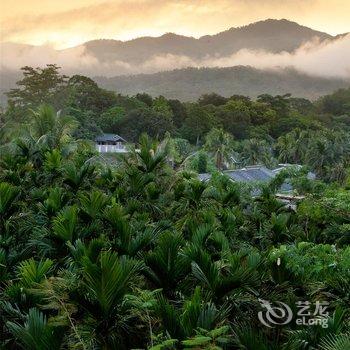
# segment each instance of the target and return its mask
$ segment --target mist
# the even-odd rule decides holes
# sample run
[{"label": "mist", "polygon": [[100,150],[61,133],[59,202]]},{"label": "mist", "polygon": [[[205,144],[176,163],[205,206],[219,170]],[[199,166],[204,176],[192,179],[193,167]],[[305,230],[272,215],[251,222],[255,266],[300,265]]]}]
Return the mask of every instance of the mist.
[{"label": "mist", "polygon": [[350,34],[335,40],[320,42],[316,41],[308,42],[292,53],[284,52],[276,54],[263,51],[254,51],[243,49],[229,56],[222,57],[215,54],[198,59],[194,59],[188,56],[167,54],[154,56],[140,64],[123,61],[116,59],[103,62],[87,52],[85,46],[79,46],[71,49],[57,50],[48,45],[40,46],[34,46],[6,43],[0,44],[0,70],[6,70],[17,71],[24,66],[42,67],[49,63],[54,63],[60,66],[65,74],[82,74],[90,76],[105,76],[110,77],[114,76],[156,72],[191,67],[228,67],[240,65],[249,66],[259,69],[278,70],[289,68],[293,68],[301,72],[311,75],[323,77],[331,77],[350,78]]}]

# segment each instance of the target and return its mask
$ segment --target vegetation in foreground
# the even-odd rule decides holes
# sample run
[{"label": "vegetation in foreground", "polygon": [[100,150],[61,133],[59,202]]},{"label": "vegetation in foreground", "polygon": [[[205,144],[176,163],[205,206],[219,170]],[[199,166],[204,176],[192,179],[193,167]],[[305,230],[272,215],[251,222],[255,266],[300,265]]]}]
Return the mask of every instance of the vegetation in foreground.
[{"label": "vegetation in foreground", "polygon": [[[330,147],[336,142],[347,146],[344,130],[336,130],[337,123],[333,117],[327,127],[321,123],[316,125],[310,116],[312,128],[302,131],[320,133],[320,139],[291,139],[288,133],[276,142],[281,145],[293,145],[289,156],[301,157],[306,155],[296,152],[308,142],[317,142],[320,148],[317,163],[322,163],[317,174],[326,181],[310,181],[300,173],[293,180],[295,191],[306,196],[293,211],[277,200],[274,195],[283,181],[283,174],[268,185],[262,185],[258,196],[252,198],[250,190],[217,173],[207,184],[199,181],[196,173],[178,165],[175,170],[170,166],[175,134],[160,143],[143,134],[139,141],[140,152],[131,151],[114,169],[96,161],[95,152],[89,143],[78,139],[79,120],[56,113],[49,107],[40,107],[22,126],[20,134],[12,131],[8,120],[1,133],[0,200],[0,341],[2,349],[179,349],[305,349],[340,350],[349,349],[350,194],[347,174],[348,160],[346,148]],[[258,320],[258,312],[262,310],[260,300],[283,302],[292,308],[298,302],[329,301],[327,326],[299,326],[292,322],[269,329]],[[226,153],[226,140],[232,136],[224,129],[213,129],[205,142],[208,152],[219,164]],[[4,117],[26,114],[31,94],[10,106]],[[332,153],[323,150],[324,144],[342,154],[332,162],[328,159]],[[338,174],[330,164],[341,164],[342,177],[334,179],[328,174]],[[214,109],[198,103],[185,108]],[[275,97],[275,101],[285,102],[285,98]],[[252,140],[243,138],[238,145]],[[264,106],[273,111],[265,101]]]}]

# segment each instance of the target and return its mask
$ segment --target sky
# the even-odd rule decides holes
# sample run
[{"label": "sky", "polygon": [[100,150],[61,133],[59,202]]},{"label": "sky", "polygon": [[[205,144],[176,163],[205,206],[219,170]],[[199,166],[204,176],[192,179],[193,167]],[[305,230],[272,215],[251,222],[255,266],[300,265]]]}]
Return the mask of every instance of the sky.
[{"label": "sky", "polygon": [[0,42],[12,42],[39,45],[51,45],[57,49],[72,47],[92,39],[111,39],[128,40],[145,35],[156,36],[169,32],[197,37],[207,34],[214,34],[232,27],[237,27],[268,18],[285,18],[318,30],[333,34],[345,33],[350,31],[350,0],[178,0],[131,0],[125,1],[113,0],[0,0]]}]

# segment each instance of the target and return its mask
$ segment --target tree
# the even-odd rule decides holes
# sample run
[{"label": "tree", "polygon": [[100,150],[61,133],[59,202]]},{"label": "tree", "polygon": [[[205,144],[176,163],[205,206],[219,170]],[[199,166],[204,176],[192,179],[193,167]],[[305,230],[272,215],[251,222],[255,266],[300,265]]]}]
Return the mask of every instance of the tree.
[{"label": "tree", "polygon": [[224,130],[231,133],[234,137],[238,139],[242,139],[246,137],[248,133],[248,129],[250,125],[251,121],[251,110],[249,106],[245,102],[240,100],[238,101],[231,100],[224,105],[217,108],[215,115],[222,125]]},{"label": "tree", "polygon": [[267,141],[263,140],[253,139],[249,139],[243,141],[241,145],[241,151],[240,155],[243,161],[243,164],[248,165],[254,165],[263,164],[269,167],[275,163],[273,156],[272,149],[271,145]]},{"label": "tree", "polygon": [[124,108],[118,106],[114,106],[102,113],[98,122],[100,127],[104,132],[117,133],[118,133],[124,120],[126,116],[126,112]]},{"label": "tree", "polygon": [[59,113],[56,113],[53,108],[47,105],[43,105],[37,110],[39,111],[33,113],[34,117],[29,130],[30,133],[33,138],[51,149],[59,147],[64,143],[68,141],[73,132],[77,125],[77,123],[72,117],[68,116],[63,116]]},{"label": "tree", "polygon": [[222,171],[225,163],[229,163],[233,154],[233,150],[234,144],[232,135],[223,131],[223,129],[218,129],[214,128],[206,135],[205,140],[205,144],[204,146],[206,150],[213,154],[216,160],[216,168]]},{"label": "tree", "polygon": [[10,105],[15,108],[19,108],[23,111],[27,111],[29,109],[35,109],[42,104],[50,104],[59,109],[63,108],[64,105],[65,89],[68,77],[59,73],[60,67],[53,64],[49,64],[44,68],[34,68],[27,66],[21,68],[24,78],[16,83],[19,87],[11,90],[7,93],[9,106]]},{"label": "tree", "polygon": [[187,104],[187,117],[181,129],[181,135],[186,138],[190,141],[195,143],[198,145],[201,140],[204,136],[215,124],[215,120],[214,116],[203,107],[196,104]]},{"label": "tree", "polygon": [[199,174],[208,172],[207,171],[207,157],[206,153],[202,152],[201,151],[198,155],[198,161],[197,159],[198,165],[198,166],[197,170]]},{"label": "tree", "polygon": [[257,101],[266,104],[276,111],[279,117],[284,117],[289,114],[290,108],[290,100],[291,94],[280,95],[272,96],[268,94],[263,94],[258,96]]},{"label": "tree", "polygon": [[127,139],[131,141],[136,141],[144,132],[153,137],[163,137],[167,131],[171,132],[173,129],[173,125],[170,113],[165,112],[164,114],[160,111],[159,111],[145,107],[130,111],[126,116],[121,123],[121,134]]},{"label": "tree", "polygon": [[151,107],[153,104],[153,100],[152,96],[146,93],[139,93],[134,96],[140,101],[144,103],[149,107]]},{"label": "tree", "polygon": [[173,100],[171,99],[167,101],[172,111],[173,115],[173,119],[174,125],[176,128],[180,128],[186,119],[187,117],[187,112],[185,107],[183,103],[182,103],[178,100]]},{"label": "tree", "polygon": [[89,110],[93,112],[96,115],[97,121],[102,113],[108,109],[116,105],[117,100],[116,96],[114,92],[109,91],[99,88],[96,82],[89,78],[84,76],[79,75],[75,75],[70,77],[68,81],[68,86],[69,96],[66,107],[68,112],[70,108],[74,108],[82,110],[82,111]]},{"label": "tree", "polygon": [[198,100],[198,104],[201,106],[211,105],[218,106],[226,104],[226,103],[228,100],[228,99],[215,93],[210,93],[212,94],[205,94],[201,96]]},{"label": "tree", "polygon": [[347,89],[340,89],[330,95],[325,96],[321,98],[317,101],[317,105],[318,109],[321,113],[328,113],[339,116],[345,114],[350,115],[350,88]]}]

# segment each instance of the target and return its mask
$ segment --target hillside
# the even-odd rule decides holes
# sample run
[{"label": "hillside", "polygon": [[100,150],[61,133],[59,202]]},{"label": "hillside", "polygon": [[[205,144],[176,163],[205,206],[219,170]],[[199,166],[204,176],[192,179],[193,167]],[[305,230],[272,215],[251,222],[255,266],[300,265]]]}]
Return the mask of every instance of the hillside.
[{"label": "hillside", "polygon": [[[237,28],[232,28],[214,35],[207,35],[197,39],[170,33],[157,37],[143,37],[128,41],[108,40],[96,40],[87,42],[77,47],[63,50],[56,50],[50,47],[8,43],[0,43],[1,58],[0,65],[0,101],[5,102],[3,93],[14,87],[19,75],[19,68],[27,65],[35,67],[50,63],[56,63],[61,67],[64,73],[70,75],[79,74],[91,77],[98,76],[97,80],[103,87],[124,93],[133,94],[144,91],[154,95],[162,94],[169,97],[185,100],[198,98],[202,93],[216,92],[226,96],[234,94],[244,94],[254,97],[263,92],[278,94],[290,92],[297,96],[315,98],[333,91],[349,84],[340,78],[323,78],[310,76],[311,74],[331,76],[329,60],[340,52],[346,53],[348,42],[342,40],[347,34],[332,36],[284,19],[280,20],[269,19]],[[310,72],[309,76],[295,71],[260,70],[236,65],[260,67],[261,58],[247,60],[245,57],[236,60],[229,57],[244,48],[254,56],[258,50],[263,50],[265,55],[281,53],[271,64],[271,68],[280,68],[279,62],[287,59],[288,63],[280,67],[294,67],[297,71],[307,57],[316,62],[301,70]],[[310,57],[318,50],[298,50],[303,44],[314,40],[320,42],[326,41],[328,45],[319,45],[318,47],[332,46],[321,56]],[[338,68],[337,76],[349,76],[343,73],[348,71],[345,62],[332,66],[335,72]],[[312,68],[324,65],[314,72]],[[218,66],[230,68],[205,68]],[[270,62],[269,55],[264,61]],[[185,67],[204,67],[199,69]]]},{"label": "hillside", "polygon": [[184,56],[194,59],[210,56],[224,56],[232,54],[242,49],[259,50],[275,53],[284,51],[292,52],[303,44],[316,38],[321,41],[334,38],[331,35],[323,33],[284,19],[280,20],[269,19],[237,28],[233,28],[215,35],[207,35],[198,39],[169,33],[159,37],[144,37],[133,40],[123,42],[114,40],[95,40],[83,44],[89,54],[104,62],[119,59],[117,60],[133,63],[141,63],[155,56],[167,54]]},{"label": "hillside", "polygon": [[93,78],[102,87],[125,94],[133,95],[137,93],[144,92],[148,93],[154,96],[162,95],[168,98],[176,98],[184,101],[197,99],[201,95],[206,93],[215,92],[227,97],[235,94],[240,94],[255,97],[262,93],[277,94],[291,93],[295,96],[313,99],[331,92],[339,88],[350,86],[350,81],[333,78],[325,78],[309,76],[292,70],[275,71],[261,70],[250,67],[237,66],[228,68],[190,68],[152,74],[144,74],[129,76],[119,76],[111,78],[99,77]]}]

